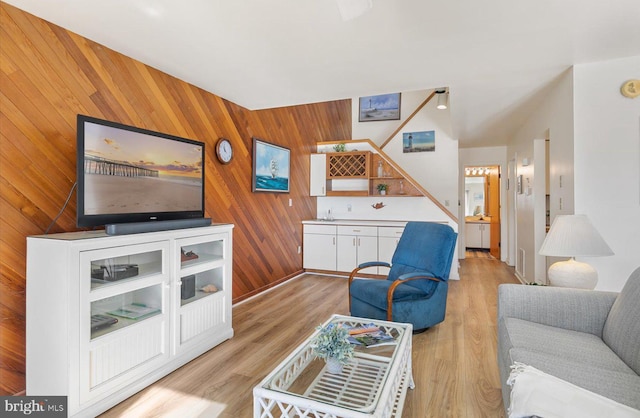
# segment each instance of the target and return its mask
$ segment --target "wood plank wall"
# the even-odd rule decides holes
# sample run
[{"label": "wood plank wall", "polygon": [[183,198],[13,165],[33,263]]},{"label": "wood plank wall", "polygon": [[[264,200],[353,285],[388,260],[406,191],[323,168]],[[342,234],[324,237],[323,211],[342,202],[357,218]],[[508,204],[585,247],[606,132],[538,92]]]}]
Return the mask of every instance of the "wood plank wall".
[{"label": "wood plank wall", "polygon": [[[24,391],[25,349],[25,292],[26,236],[43,233],[61,208],[75,180],[76,139],[75,132],[76,115],[80,113],[205,142],[207,147],[206,170],[206,213],[216,221],[234,223],[234,302],[246,298],[294,276],[302,270],[302,257],[296,250],[302,243],[301,220],[315,217],[315,198],[309,198],[308,182],[309,170],[308,156],[317,141],[351,139],[351,104],[348,100],[256,111],[248,110],[4,3],[0,3],[0,316],[0,396]],[[251,193],[252,136],[291,148],[291,190],[289,194]],[[230,138],[236,153],[231,165],[223,166],[215,160],[214,145],[219,137]],[[50,232],[75,231],[75,196]],[[291,197],[294,206],[287,206]]]}]

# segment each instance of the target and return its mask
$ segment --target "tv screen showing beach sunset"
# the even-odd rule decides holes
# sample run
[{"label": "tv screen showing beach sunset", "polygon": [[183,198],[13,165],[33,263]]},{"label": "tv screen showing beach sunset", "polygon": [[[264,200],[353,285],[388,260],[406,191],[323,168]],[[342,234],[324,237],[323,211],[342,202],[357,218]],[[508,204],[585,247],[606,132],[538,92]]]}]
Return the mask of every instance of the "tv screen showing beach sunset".
[{"label": "tv screen showing beach sunset", "polygon": [[178,212],[202,210],[203,182],[203,143],[187,140],[171,139],[97,124],[85,121],[84,131],[84,215]]}]

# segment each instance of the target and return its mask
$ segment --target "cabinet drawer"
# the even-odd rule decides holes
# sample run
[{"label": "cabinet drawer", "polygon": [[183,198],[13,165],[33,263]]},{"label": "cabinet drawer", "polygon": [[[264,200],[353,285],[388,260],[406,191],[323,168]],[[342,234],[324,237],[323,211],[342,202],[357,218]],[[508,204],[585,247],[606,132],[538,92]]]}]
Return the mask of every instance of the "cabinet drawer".
[{"label": "cabinet drawer", "polygon": [[402,234],[405,228],[401,227],[378,227],[378,236],[381,237],[392,237],[399,238]]},{"label": "cabinet drawer", "polygon": [[336,225],[324,225],[308,224],[304,224],[304,233],[316,234],[320,234],[335,235],[337,230]]},{"label": "cabinet drawer", "polygon": [[368,236],[377,236],[377,227],[373,226],[359,226],[340,225],[338,228],[338,235],[347,235]]}]

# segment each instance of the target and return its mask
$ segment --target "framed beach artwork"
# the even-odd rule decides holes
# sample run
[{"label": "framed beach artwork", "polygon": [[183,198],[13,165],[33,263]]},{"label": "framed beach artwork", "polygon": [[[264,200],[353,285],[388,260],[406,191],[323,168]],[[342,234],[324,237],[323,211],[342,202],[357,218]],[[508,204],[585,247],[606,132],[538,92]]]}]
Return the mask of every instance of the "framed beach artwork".
[{"label": "framed beach artwork", "polygon": [[263,141],[257,138],[253,138],[253,192],[265,192],[288,193],[290,190],[290,149]]},{"label": "framed beach artwork", "polygon": [[359,122],[392,120],[400,120],[400,115],[401,93],[391,93],[393,94],[388,94],[360,97],[359,100]]},{"label": "framed beach artwork", "polygon": [[431,152],[435,151],[435,131],[423,131],[417,132],[403,133],[403,153],[422,152]]}]

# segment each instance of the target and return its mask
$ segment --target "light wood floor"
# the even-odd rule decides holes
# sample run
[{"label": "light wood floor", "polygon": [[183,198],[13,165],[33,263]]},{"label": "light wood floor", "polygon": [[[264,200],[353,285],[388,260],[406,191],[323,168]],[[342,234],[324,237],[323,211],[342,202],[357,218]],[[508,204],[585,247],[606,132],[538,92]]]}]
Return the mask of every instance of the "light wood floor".
[{"label": "light wood floor", "polygon": [[477,258],[494,259],[494,257],[490,254],[489,250],[475,249],[469,249],[467,248],[465,252],[465,258]]},{"label": "light wood floor", "polygon": [[[251,417],[253,405],[252,388],[312,332],[314,328],[334,313],[348,314],[346,278],[306,275],[233,308],[234,337],[106,412],[102,417],[222,417],[226,418]],[[495,259],[481,258],[461,259],[461,281],[450,281],[446,319],[443,323],[413,337],[413,372],[416,388],[408,391],[403,416],[409,418],[440,417],[504,417],[496,357],[496,318],[497,286],[501,283],[517,283],[513,270]]]}]

